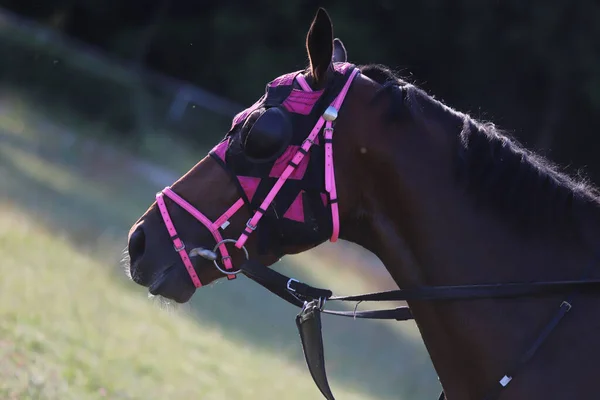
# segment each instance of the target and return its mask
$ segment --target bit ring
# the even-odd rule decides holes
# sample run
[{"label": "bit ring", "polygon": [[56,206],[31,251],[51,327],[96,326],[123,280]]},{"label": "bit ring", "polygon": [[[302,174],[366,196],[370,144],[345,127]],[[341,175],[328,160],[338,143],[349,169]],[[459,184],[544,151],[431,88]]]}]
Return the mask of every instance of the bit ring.
[{"label": "bit ring", "polygon": [[[224,274],[229,275],[234,274],[232,275],[236,275],[242,271],[243,270],[239,269],[236,271],[225,270],[220,267],[218,263],[218,259],[214,259],[213,262],[217,270],[218,270]],[[236,240],[232,239],[224,239],[217,243],[213,249],[213,252],[216,252],[218,250],[219,246],[225,243],[236,243]],[[245,246],[240,247],[243,251],[247,260],[249,259],[249,255],[248,251]],[[227,258],[232,258],[229,256],[225,256],[227,257],[222,257],[222,260],[225,260]]]}]

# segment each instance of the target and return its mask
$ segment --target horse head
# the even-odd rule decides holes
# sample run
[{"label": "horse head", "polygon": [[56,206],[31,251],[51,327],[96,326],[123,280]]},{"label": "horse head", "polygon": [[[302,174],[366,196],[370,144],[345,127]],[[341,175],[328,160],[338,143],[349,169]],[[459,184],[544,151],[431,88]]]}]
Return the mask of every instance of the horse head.
[{"label": "horse head", "polygon": [[[333,37],[332,23],[327,13],[321,8],[309,28],[306,38],[306,49],[310,63],[307,69],[279,76],[267,84],[265,92],[253,105],[234,117],[229,133],[203,159],[172,185],[157,195],[157,199],[132,227],[129,236],[130,273],[134,281],[149,288],[150,292],[181,302],[188,301],[196,288],[223,277],[234,278],[239,264],[249,257],[259,260],[263,265],[271,265],[287,254],[294,254],[308,250],[328,240],[335,241],[360,214],[360,204],[366,182],[361,183],[358,178],[368,178],[359,161],[368,149],[373,153],[377,147],[385,148],[384,141],[377,144],[371,139],[377,127],[377,110],[368,107],[369,101],[380,85],[361,75],[357,67],[347,62],[347,53],[341,40]],[[363,114],[358,121],[350,116]]]}]

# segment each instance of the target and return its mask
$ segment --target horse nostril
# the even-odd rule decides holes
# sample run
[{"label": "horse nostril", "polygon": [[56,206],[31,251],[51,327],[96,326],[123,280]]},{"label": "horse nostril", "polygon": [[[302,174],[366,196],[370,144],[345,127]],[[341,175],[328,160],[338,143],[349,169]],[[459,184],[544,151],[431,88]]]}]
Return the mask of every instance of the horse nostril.
[{"label": "horse nostril", "polygon": [[145,244],[146,240],[144,231],[142,226],[138,226],[134,232],[130,236],[128,245],[128,249],[130,260],[130,265],[133,270],[136,264],[143,255],[145,250]]}]

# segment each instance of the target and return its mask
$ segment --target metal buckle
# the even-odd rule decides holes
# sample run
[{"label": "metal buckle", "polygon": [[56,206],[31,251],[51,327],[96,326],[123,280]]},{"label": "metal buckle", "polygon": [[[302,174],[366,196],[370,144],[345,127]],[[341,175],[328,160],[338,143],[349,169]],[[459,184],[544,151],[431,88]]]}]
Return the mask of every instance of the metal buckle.
[{"label": "metal buckle", "polygon": [[319,311],[323,311],[327,299],[322,297],[317,298],[319,299],[314,299],[310,301],[305,300],[303,301],[302,312],[306,311],[309,305],[314,305],[315,300],[318,300],[317,307]]},{"label": "metal buckle", "polygon": [[566,312],[570,311],[572,307],[572,306],[568,301],[564,301],[561,303],[561,307],[566,306]]},{"label": "metal buckle", "polygon": [[179,252],[185,249],[185,244],[182,240],[181,243],[182,243],[180,248],[178,248],[175,244],[174,242],[173,246],[176,252]]},{"label": "metal buckle", "polygon": [[315,144],[314,140],[313,140],[308,137],[305,140],[304,138],[303,144],[307,142],[308,142],[312,145],[311,146]]},{"label": "metal buckle", "polygon": [[325,304],[327,300],[327,298],[321,297],[319,297],[319,308],[322,312],[323,311]]},{"label": "metal buckle", "polygon": [[250,229],[251,231],[255,231],[257,227],[257,226],[251,224],[251,219],[249,219],[246,224],[246,227]]},{"label": "metal buckle", "polygon": [[298,280],[291,278],[290,278],[287,283],[286,286],[288,290],[292,292],[296,292],[296,289],[293,288],[289,285],[293,282],[300,283]]}]

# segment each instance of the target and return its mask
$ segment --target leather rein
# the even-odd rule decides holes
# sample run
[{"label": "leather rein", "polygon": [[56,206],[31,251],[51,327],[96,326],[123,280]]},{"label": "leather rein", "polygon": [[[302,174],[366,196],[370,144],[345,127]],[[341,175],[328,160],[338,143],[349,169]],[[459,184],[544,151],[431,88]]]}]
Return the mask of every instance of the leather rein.
[{"label": "leather rein", "polygon": [[[531,297],[563,293],[569,293],[549,322],[544,326],[526,352],[508,369],[506,374],[494,383],[483,400],[495,400],[517,373],[532,357],[565,315],[571,310],[573,300],[580,291],[599,291],[600,279],[584,280],[595,263],[588,264],[581,280],[442,286],[425,286],[349,296],[334,296],[331,290],[314,287],[273,270],[250,258],[244,244],[277,194],[281,187],[310,149],[319,133],[323,131],[325,147],[325,180],[332,211],[333,231],[330,241],[336,241],[339,233],[339,220],[333,163],[332,141],[334,121],[349,89],[359,71],[355,68],[349,76],[340,93],[325,111],[284,172],[247,224],[239,239],[223,239],[221,233],[229,224],[229,219],[245,205],[241,197],[222,215],[213,222],[168,187],[156,194],[156,200],[164,222],[176,251],[180,256],[196,288],[202,286],[184,243],[178,235],[166,207],[164,196],[168,197],[202,223],[212,234],[216,242],[212,255],[219,249],[225,270],[220,267],[216,257],[212,257],[215,267],[232,280],[240,272],[277,296],[301,309],[296,321],[307,366],[316,385],[327,400],[334,400],[326,375],[322,334],[321,313],[354,318],[406,321],[414,318],[408,305],[395,308],[361,311],[350,311],[337,311],[324,309],[326,302],[337,301],[364,302],[369,301],[441,301]],[[238,270],[234,270],[229,253],[226,248],[226,243],[235,243],[235,247],[245,252],[246,261],[240,265]],[[297,75],[297,82],[304,91],[312,91],[302,75]],[[446,399],[443,391],[439,399]]]}]

